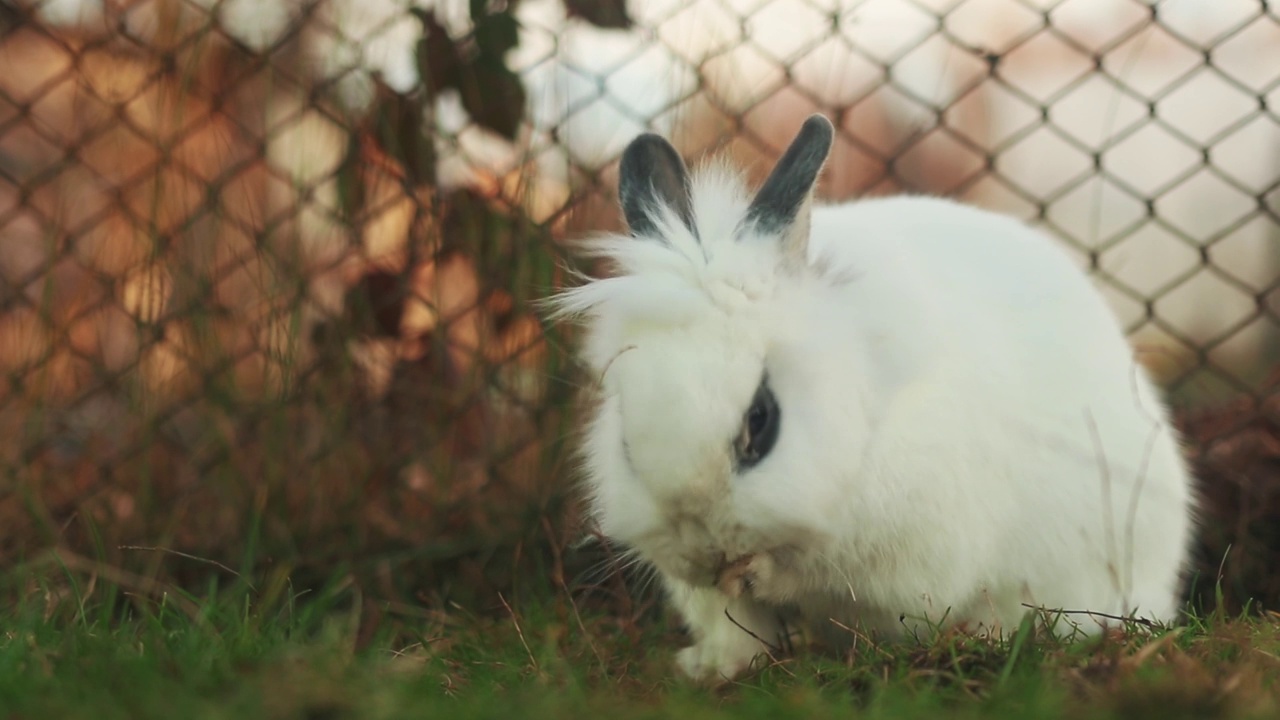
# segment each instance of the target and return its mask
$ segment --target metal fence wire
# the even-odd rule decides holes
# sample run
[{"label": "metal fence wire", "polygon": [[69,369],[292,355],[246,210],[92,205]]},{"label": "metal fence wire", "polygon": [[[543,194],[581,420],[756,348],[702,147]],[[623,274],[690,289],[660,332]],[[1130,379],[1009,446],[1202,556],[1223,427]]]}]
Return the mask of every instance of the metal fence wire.
[{"label": "metal fence wire", "polygon": [[1053,233],[1095,277],[1151,369],[1180,406],[1208,408],[1188,424],[1219,439],[1250,434],[1254,454],[1275,444],[1256,424],[1280,347],[1280,8],[1261,0],[513,0],[0,0],[0,483],[0,555],[11,561],[45,547],[113,549],[142,541],[215,557],[237,557],[255,544],[321,566],[353,548],[457,554],[518,519],[542,515],[562,497],[573,371],[529,304],[559,283],[560,239],[616,226],[616,160],[627,141],[646,128],[664,132],[690,159],[727,152],[758,181],[806,115],[822,111],[837,123],[838,139],[819,191],[828,200],[906,191],[949,195],[1024,218]]}]

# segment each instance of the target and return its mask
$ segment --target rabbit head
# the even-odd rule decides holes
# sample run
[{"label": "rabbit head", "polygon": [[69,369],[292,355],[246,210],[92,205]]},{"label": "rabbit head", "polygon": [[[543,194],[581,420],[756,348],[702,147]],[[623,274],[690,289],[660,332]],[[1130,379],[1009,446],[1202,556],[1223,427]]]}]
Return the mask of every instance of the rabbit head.
[{"label": "rabbit head", "polygon": [[584,438],[583,459],[593,515],[602,533],[652,563],[659,571],[696,587],[717,586],[735,595],[746,590],[781,602],[804,586],[837,504],[837,488],[818,481],[812,444],[819,422],[798,398],[818,389],[805,338],[817,336],[802,320],[822,306],[822,293],[834,280],[808,257],[809,214],[815,182],[831,147],[834,129],[824,117],[810,117],[759,190],[752,197],[735,174],[714,162],[691,177],[676,150],[658,135],[644,134],[630,144],[621,158],[619,196],[631,235],[610,235],[586,241],[583,254],[609,260],[616,272],[566,291],[552,300],[558,315],[580,317],[586,330],[580,357],[595,377],[598,397]]}]

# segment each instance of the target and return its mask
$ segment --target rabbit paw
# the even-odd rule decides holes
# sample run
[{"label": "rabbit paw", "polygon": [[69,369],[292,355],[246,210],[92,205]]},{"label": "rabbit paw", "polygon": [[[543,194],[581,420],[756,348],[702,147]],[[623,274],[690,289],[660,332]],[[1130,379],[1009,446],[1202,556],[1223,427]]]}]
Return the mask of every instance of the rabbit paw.
[{"label": "rabbit paw", "polygon": [[678,651],[676,655],[677,666],[689,678],[701,681],[721,681],[732,680],[749,669],[756,658],[766,653],[766,648],[758,641],[744,634],[740,637],[722,637],[715,640],[708,639]]},{"label": "rabbit paw", "polygon": [[733,597],[715,588],[696,588],[668,576],[667,581],[673,604],[682,617],[694,640],[693,645],[679,652],[676,657],[677,665],[685,675],[696,680],[732,679],[748,669],[756,657],[769,651],[768,643],[778,638],[783,628],[774,611],[746,595]]}]

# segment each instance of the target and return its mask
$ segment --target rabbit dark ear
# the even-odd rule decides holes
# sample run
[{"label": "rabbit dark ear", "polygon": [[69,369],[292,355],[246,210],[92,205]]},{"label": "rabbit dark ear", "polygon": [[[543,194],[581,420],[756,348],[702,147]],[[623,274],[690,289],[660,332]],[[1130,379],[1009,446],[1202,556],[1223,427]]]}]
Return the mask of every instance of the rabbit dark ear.
[{"label": "rabbit dark ear", "polygon": [[633,233],[637,235],[658,236],[659,232],[651,213],[661,206],[670,207],[691,231],[695,230],[694,224],[690,180],[685,164],[674,147],[659,135],[648,133],[639,136],[630,143],[622,155],[619,170],[619,195],[625,218]]},{"label": "rabbit dark ear", "polygon": [[835,130],[827,118],[815,114],[806,120],[796,137],[780,159],[751,202],[747,211],[746,222],[755,226],[759,231],[767,233],[782,233],[790,245],[800,244],[800,250],[807,244],[808,230],[808,204],[818,175],[830,152]]}]

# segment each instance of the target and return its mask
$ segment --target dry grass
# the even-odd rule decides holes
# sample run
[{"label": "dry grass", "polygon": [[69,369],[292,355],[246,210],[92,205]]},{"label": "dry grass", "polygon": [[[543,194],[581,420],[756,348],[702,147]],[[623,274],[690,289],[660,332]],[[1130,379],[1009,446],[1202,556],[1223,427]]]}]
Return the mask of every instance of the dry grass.
[{"label": "dry grass", "polygon": [[341,576],[313,593],[300,597],[283,574],[234,579],[201,595],[139,592],[131,578],[96,564],[65,563],[61,594],[38,582],[20,606],[5,612],[0,639],[0,703],[9,717],[300,717],[389,717],[438,712],[475,716],[559,717],[604,714],[621,717],[936,717],[1243,718],[1273,715],[1280,700],[1280,627],[1275,616],[1234,619],[1221,615],[1191,617],[1174,629],[1130,628],[1090,641],[1063,642],[1035,633],[1028,622],[1009,642],[998,642],[951,632],[894,644],[874,644],[854,635],[844,656],[821,656],[803,649],[760,662],[747,676],[712,688],[677,679],[670,654],[685,640],[677,628],[659,618],[630,616],[582,591],[556,590],[544,582],[522,584],[510,598],[499,594],[431,609],[397,602]]}]

